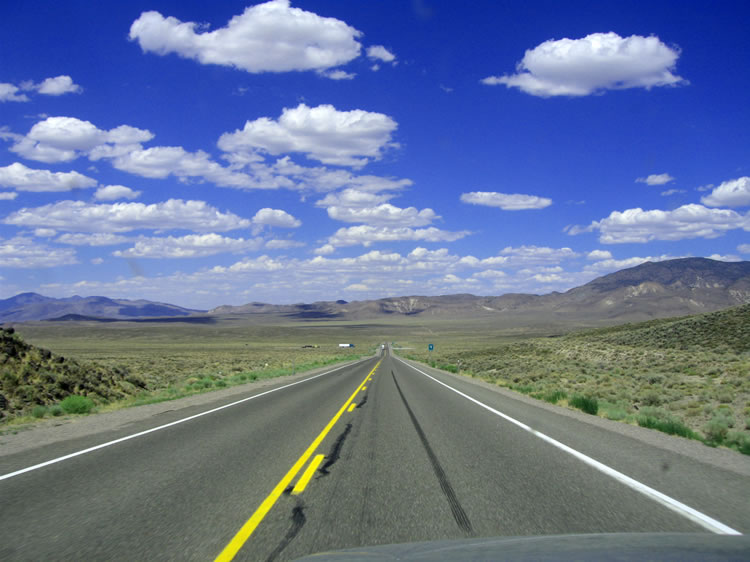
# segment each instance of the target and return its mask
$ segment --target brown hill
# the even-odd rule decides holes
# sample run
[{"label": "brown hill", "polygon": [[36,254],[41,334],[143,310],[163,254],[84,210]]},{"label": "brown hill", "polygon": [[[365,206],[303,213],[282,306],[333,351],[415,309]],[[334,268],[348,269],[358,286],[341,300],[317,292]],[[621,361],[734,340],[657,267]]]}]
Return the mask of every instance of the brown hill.
[{"label": "brown hill", "polygon": [[564,293],[551,293],[546,295],[512,294],[485,297],[466,294],[435,296],[406,296],[364,301],[328,301],[309,304],[277,305],[256,302],[241,306],[223,306],[208,312],[213,315],[237,314],[281,317],[293,320],[318,319],[364,320],[400,316],[431,317],[466,317],[489,316],[511,318],[522,323],[582,324],[636,321],[709,312],[750,302],[750,262],[725,262],[701,258],[687,258],[658,262],[650,262],[601,277]]}]

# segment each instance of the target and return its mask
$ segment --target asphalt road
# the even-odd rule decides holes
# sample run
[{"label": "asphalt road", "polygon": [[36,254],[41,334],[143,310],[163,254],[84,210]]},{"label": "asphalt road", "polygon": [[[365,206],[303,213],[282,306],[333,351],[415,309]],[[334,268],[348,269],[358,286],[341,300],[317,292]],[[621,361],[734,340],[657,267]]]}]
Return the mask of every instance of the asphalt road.
[{"label": "asphalt road", "polygon": [[[386,353],[345,368],[272,392],[258,389],[205,406],[179,409],[122,428],[0,457],[0,560],[212,560],[221,557],[238,560],[285,560],[334,549],[454,538],[621,532],[709,532],[711,518],[738,532],[750,533],[750,472],[726,469],[627,435],[492,391],[469,381],[420,366],[416,369]],[[10,477],[2,477],[31,466],[254,396],[248,400],[168,427]],[[698,516],[667,505],[671,499],[698,511]],[[666,501],[633,488],[639,485],[667,495]],[[304,489],[294,489],[305,472],[311,477]],[[637,483],[617,480],[620,472]]]}]

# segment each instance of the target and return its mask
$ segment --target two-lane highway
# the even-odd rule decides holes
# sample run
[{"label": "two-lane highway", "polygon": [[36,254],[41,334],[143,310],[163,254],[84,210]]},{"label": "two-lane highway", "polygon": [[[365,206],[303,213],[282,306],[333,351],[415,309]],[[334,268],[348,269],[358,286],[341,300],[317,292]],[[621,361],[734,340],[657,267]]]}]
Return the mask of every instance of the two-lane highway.
[{"label": "two-lane highway", "polygon": [[[172,412],[169,420],[148,420],[133,428],[0,457],[0,479],[0,560],[76,559],[281,560],[334,549],[453,538],[620,532],[750,532],[750,469],[746,460],[725,468],[556,412],[553,408],[535,406],[456,377],[402,361],[386,352],[382,355],[289,386],[281,380],[273,392],[250,388],[245,396],[202,408],[212,412],[166,427],[162,426],[202,412]],[[144,431],[148,433],[26,472],[23,468]]]}]

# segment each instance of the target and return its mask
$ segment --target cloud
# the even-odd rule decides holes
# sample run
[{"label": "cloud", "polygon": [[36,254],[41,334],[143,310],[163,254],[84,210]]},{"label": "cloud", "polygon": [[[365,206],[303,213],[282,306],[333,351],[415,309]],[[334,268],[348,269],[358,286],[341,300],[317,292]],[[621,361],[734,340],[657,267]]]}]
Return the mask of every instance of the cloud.
[{"label": "cloud", "polygon": [[218,274],[223,275],[227,273],[233,274],[242,273],[267,272],[276,272],[285,268],[288,265],[279,260],[271,258],[266,255],[253,258],[244,258],[240,261],[228,267],[220,266],[215,266],[207,272],[210,274]]},{"label": "cloud", "polygon": [[17,237],[9,239],[0,239],[0,266],[11,268],[23,268],[27,269],[56,267],[78,263],[74,249],[67,248],[61,249],[35,243],[32,239],[24,237]]},{"label": "cloud", "polygon": [[686,190],[680,189],[671,189],[663,191],[659,194],[662,196],[670,196],[672,195],[686,193]]},{"label": "cloud", "polygon": [[519,247],[506,247],[498,253],[500,256],[509,258],[507,263],[514,266],[534,264],[540,264],[557,263],[562,260],[575,258],[579,254],[567,247],[559,248],[541,247],[533,245],[523,245]]},{"label": "cloud", "polygon": [[377,206],[366,208],[359,208],[332,206],[327,208],[327,213],[331,219],[352,223],[361,223],[378,226],[407,226],[411,227],[426,226],[439,218],[432,209],[428,208],[419,211],[415,207],[401,208],[385,203]]},{"label": "cloud", "polygon": [[738,246],[737,247],[738,252],[739,252],[743,254],[750,254],[750,244],[742,244]]},{"label": "cloud", "polygon": [[515,87],[526,93],[540,97],[563,96],[584,96],[608,90],[632,88],[650,88],[662,86],[676,86],[687,82],[673,73],[680,51],[677,47],[670,48],[654,36],[646,37],[635,35],[624,38],[613,32],[592,34],[580,39],[549,40],[526,52],[523,58],[517,65],[517,73],[512,75],[492,76],[483,79],[482,83],[489,85],[504,84],[507,88]]},{"label": "cloud", "polygon": [[120,199],[136,199],[141,195],[141,191],[136,191],[128,187],[120,185],[100,186],[95,193],[95,200],[108,201]]},{"label": "cloud", "polygon": [[337,230],[327,241],[326,246],[342,247],[360,245],[367,247],[377,242],[412,241],[441,242],[451,242],[468,236],[471,232],[465,231],[449,232],[432,227],[421,229],[416,229],[405,227],[397,227],[360,225]]},{"label": "cloud", "polygon": [[516,194],[507,194],[495,192],[471,192],[469,193],[463,193],[460,198],[462,202],[471,204],[501,208],[503,210],[517,210],[540,209],[547,207],[552,204],[552,200],[547,198],[532,195]]},{"label": "cloud", "polygon": [[209,256],[224,253],[240,253],[257,250],[263,247],[264,242],[262,238],[249,239],[225,237],[215,233],[197,235],[188,235],[181,237],[144,238],[137,241],[134,246],[126,250],[116,251],[112,254],[116,257],[131,258],[192,258]]},{"label": "cloud", "polygon": [[258,211],[252,219],[252,223],[256,226],[264,226],[286,228],[296,228],[302,225],[301,221],[297,219],[285,211],[276,209],[264,208]]},{"label": "cloud", "polygon": [[[26,158],[51,163],[65,162],[84,156],[93,161],[104,159],[120,170],[143,177],[162,179],[173,175],[181,181],[208,181],[218,186],[242,189],[285,189],[327,191],[348,187],[369,191],[397,190],[412,184],[411,180],[367,175],[356,175],[346,170],[323,167],[304,167],[293,163],[288,155],[271,164],[264,163],[264,156],[251,148],[223,154],[231,165],[225,167],[213,160],[209,154],[201,150],[190,152],[179,146],[158,146],[145,148],[140,144],[155,137],[150,131],[126,125],[107,130],[100,129],[90,122],[71,117],[50,117],[36,123],[26,136],[0,129],[0,138],[13,141],[11,150]],[[317,131],[317,137],[303,142],[329,144],[321,150],[334,151],[336,142],[351,141],[379,156],[378,147],[367,149],[367,131],[345,130],[346,126],[342,126],[343,130]],[[343,158],[359,150],[348,147],[340,151]],[[338,112],[339,117],[348,115],[356,120],[356,112]],[[387,142],[379,149],[397,145]],[[370,117],[381,114],[366,114]]]},{"label": "cloud", "polygon": [[144,177],[162,179],[172,175],[182,180],[193,178],[205,179],[217,185],[226,187],[253,188],[261,187],[247,174],[235,172],[213,161],[205,151],[188,152],[183,147],[167,146],[158,146],[145,149],[137,149],[112,159],[112,165],[116,168],[123,171]]},{"label": "cloud", "polygon": [[746,176],[723,182],[708,195],[701,198],[701,202],[705,205],[712,207],[735,207],[750,206],[750,177]]},{"label": "cloud", "polygon": [[334,70],[320,71],[317,73],[321,76],[334,80],[351,80],[355,78],[357,74],[347,72],[340,69]]},{"label": "cloud", "polygon": [[10,101],[19,102],[25,102],[29,101],[29,97],[24,94],[20,93],[20,88],[10,83],[0,83],[0,102],[6,102]]},{"label": "cloud", "polygon": [[329,255],[335,252],[336,248],[332,245],[330,244],[326,244],[314,250],[313,253],[316,255]]},{"label": "cloud", "polygon": [[342,207],[352,209],[365,209],[385,203],[394,196],[390,194],[379,194],[352,188],[348,188],[336,193],[330,193],[324,198],[315,203],[317,207]]},{"label": "cloud", "polygon": [[28,159],[51,163],[66,162],[77,158],[82,155],[87,155],[94,160],[104,157],[113,157],[140,148],[140,143],[151,140],[154,136],[150,131],[124,125],[112,129],[108,131],[100,129],[88,121],[65,116],[60,117],[49,117],[33,125],[28,135],[6,135],[16,141],[10,150]]},{"label": "cloud", "polygon": [[387,115],[359,110],[339,111],[331,105],[322,105],[312,108],[303,103],[295,108],[285,108],[277,122],[266,117],[251,121],[247,121],[243,129],[221,135],[218,144],[219,148],[228,153],[252,153],[260,151],[274,155],[296,152],[305,154],[309,158],[323,163],[359,168],[373,159],[380,159],[385,149],[399,146],[391,141],[391,136],[398,124]]},{"label": "cloud", "polygon": [[18,194],[15,192],[0,192],[0,200],[13,200],[17,198]]},{"label": "cloud", "polygon": [[598,260],[591,264],[587,264],[584,268],[584,272],[594,275],[600,275],[620,270],[637,266],[647,262],[655,262],[675,259],[674,256],[667,255],[640,257],[633,257],[622,259],[615,259],[610,254],[610,258]]},{"label": "cloud", "polygon": [[649,185],[663,185],[672,181],[674,181],[675,178],[666,173],[660,174],[652,174],[646,177],[640,177],[635,180],[638,183],[645,183]]},{"label": "cloud", "polygon": [[48,78],[39,84],[35,84],[31,81],[25,82],[19,86],[9,83],[0,83],[0,102],[12,101],[19,102],[27,102],[31,100],[26,94],[18,92],[25,91],[37,91],[39,94],[56,96],[68,93],[79,93],[83,91],[80,85],[75,84],[70,76],[65,75],[61,75],[53,78]]},{"label": "cloud", "polygon": [[743,261],[741,257],[734,255],[730,254],[726,255],[718,254],[713,254],[707,257],[708,259],[717,260],[715,261],[736,262]]},{"label": "cloud", "polygon": [[277,160],[267,173],[278,174],[289,180],[296,182],[292,185],[299,189],[310,189],[321,192],[327,192],[342,188],[352,189],[361,192],[398,191],[412,185],[412,181],[408,179],[400,179],[371,175],[356,175],[344,169],[332,169],[324,167],[304,167],[296,164],[287,156],[286,156]]},{"label": "cloud", "polygon": [[212,31],[204,31],[205,26],[192,22],[183,22],[171,16],[166,18],[156,11],[143,12],[133,23],[128,37],[138,43],[143,51],[163,55],[174,53],[184,58],[195,60],[202,64],[229,66],[252,73],[298,71],[327,69],[344,64],[359,56],[361,45],[357,40],[362,34],[344,22],[331,17],[322,17],[298,8],[291,8],[288,0],[274,0],[246,8],[242,14],[232,17],[226,26]]},{"label": "cloud", "polygon": [[33,88],[39,93],[45,95],[59,96],[68,93],[80,93],[84,90],[82,87],[74,83],[71,77],[66,75],[61,75],[53,78],[48,78]]},{"label": "cloud", "polygon": [[350,188],[338,193],[331,193],[315,204],[319,207],[325,207],[330,218],[345,222],[361,223],[379,226],[403,226],[412,227],[425,226],[440,218],[432,209],[427,208],[420,211],[414,207],[400,208],[385,202],[394,196],[390,194],[377,194],[365,192]]},{"label": "cloud", "polygon": [[[59,236],[54,242],[77,246],[89,246],[96,247],[116,245],[130,242],[133,240],[129,237],[110,233],[67,233]],[[41,234],[37,232],[37,237]]]},{"label": "cloud", "polygon": [[111,233],[126,232],[139,229],[164,230],[193,230],[199,232],[225,231],[251,227],[251,221],[230,213],[222,213],[215,208],[202,201],[185,201],[177,199],[171,199],[165,202],[147,205],[139,203],[91,204],[80,201],[63,201],[35,208],[24,208],[9,215],[3,222],[12,225],[26,227],[43,227],[75,232],[94,232]]},{"label": "cloud", "polygon": [[710,209],[698,204],[688,204],[671,211],[655,210],[644,210],[640,208],[629,209],[622,212],[614,211],[607,217],[599,221],[594,221],[587,227],[573,227],[568,230],[568,234],[573,235],[596,230],[600,232],[599,241],[606,244],[625,243],[644,243],[654,240],[677,240],[697,238],[717,238],[727,231],[741,228],[750,232],[750,214],[742,215],[728,209]]},{"label": "cloud", "polygon": [[31,169],[20,163],[16,162],[8,166],[0,167],[0,186],[13,188],[19,191],[40,192],[62,192],[76,189],[91,188],[97,186],[97,181],[74,171],[68,172],[52,172],[47,170]]},{"label": "cloud", "polygon": [[607,260],[613,258],[611,252],[603,250],[595,250],[588,253],[586,257],[590,260]]},{"label": "cloud", "polygon": [[383,46],[381,45],[376,45],[367,48],[366,53],[368,58],[379,61],[396,64],[396,56]]}]

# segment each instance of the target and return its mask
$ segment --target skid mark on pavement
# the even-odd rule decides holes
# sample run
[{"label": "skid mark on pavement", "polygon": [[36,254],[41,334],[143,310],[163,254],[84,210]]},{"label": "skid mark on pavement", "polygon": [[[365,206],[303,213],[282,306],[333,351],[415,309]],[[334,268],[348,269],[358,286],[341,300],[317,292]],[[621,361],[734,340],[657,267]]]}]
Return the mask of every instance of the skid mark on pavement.
[{"label": "skid mark on pavement", "polygon": [[472,536],[474,533],[472,525],[467,515],[461,505],[440,463],[430,445],[426,436],[403,394],[394,374],[392,370],[392,375],[395,385],[423,446],[428,456],[433,469],[443,492],[447,499],[454,518],[459,527],[464,531],[467,536]]}]

